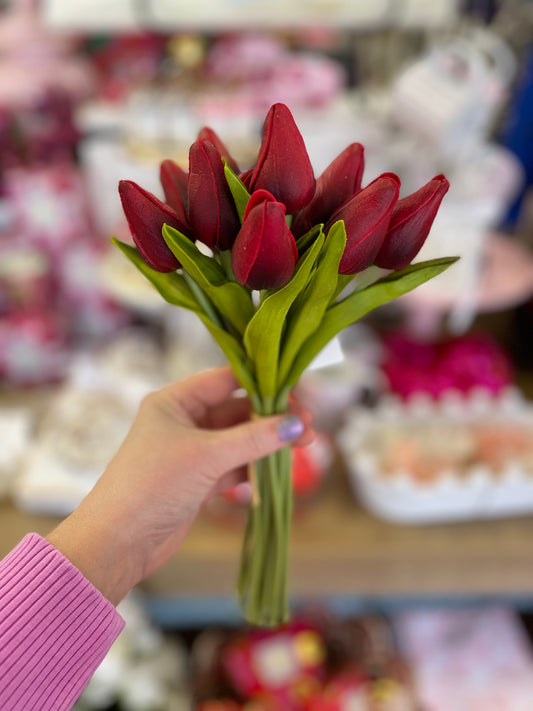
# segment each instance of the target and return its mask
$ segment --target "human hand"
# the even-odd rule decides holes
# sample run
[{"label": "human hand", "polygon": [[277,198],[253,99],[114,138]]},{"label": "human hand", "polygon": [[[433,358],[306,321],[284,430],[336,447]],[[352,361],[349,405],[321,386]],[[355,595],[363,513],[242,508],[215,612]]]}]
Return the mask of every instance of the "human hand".
[{"label": "human hand", "polygon": [[230,368],[218,368],[194,376],[148,395],[141,404],[136,418],[123,444],[93,489],[75,511],[48,536],[48,540],[78,567],[85,576],[115,605],[131,588],[162,565],[176,551],[205,500],[245,479],[247,464],[287,445],[307,445],[313,440],[310,412],[292,402],[289,416],[266,417],[250,420],[251,407],[248,398],[234,396],[239,386]]}]

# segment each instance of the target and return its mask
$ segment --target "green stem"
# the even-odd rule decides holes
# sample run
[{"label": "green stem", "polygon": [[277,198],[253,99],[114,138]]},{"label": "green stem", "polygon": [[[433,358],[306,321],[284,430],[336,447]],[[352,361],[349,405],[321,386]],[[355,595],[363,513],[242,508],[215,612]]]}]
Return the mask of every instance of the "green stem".
[{"label": "green stem", "polygon": [[278,394],[275,400],[274,405],[274,412],[278,413],[282,413],[286,412],[291,388],[289,387],[284,387]]},{"label": "green stem", "polygon": [[283,516],[285,525],[284,534],[285,544],[282,550],[282,558],[279,564],[284,573],[283,581],[279,593],[280,597],[279,602],[283,618],[287,620],[289,616],[288,601],[288,574],[289,552],[289,545],[291,530],[293,503],[292,468],[292,451],[288,446],[278,453],[280,458],[280,470],[283,476],[282,483],[282,496],[284,505]]},{"label": "green stem", "polygon": [[275,397],[263,397],[262,400],[261,412],[260,415],[267,416],[271,415],[276,414],[275,407]]},{"label": "green stem", "polygon": [[183,271],[184,277],[194,294],[197,300],[204,312],[212,322],[221,329],[227,332],[239,340],[241,335],[228,320],[221,316],[207,295],[194,279],[184,270]]},{"label": "green stem", "polygon": [[249,395],[253,410],[256,414],[262,414],[262,407],[261,400],[260,396],[256,393],[250,393]]},{"label": "green stem", "polygon": [[247,582],[250,572],[250,561],[253,521],[252,510],[250,510],[247,520],[242,546],[241,564],[239,574],[237,588],[240,601],[242,607],[245,608]]},{"label": "green stem", "polygon": [[222,250],[218,255],[219,261],[224,270],[226,276],[229,281],[235,281],[231,263],[231,250]]},{"label": "green stem", "polygon": [[284,619],[284,597],[286,574],[287,557],[285,552],[288,546],[287,531],[285,516],[286,512],[283,499],[284,491],[284,472],[281,465],[280,452],[270,455],[270,474],[273,518],[273,537],[276,557],[274,563],[274,568],[271,580],[270,592],[271,624],[279,623],[280,617]]},{"label": "green stem", "polygon": [[191,289],[204,312],[215,325],[224,330],[227,330],[224,325],[212,303],[205,293],[193,278],[183,269],[183,273],[185,280]]},{"label": "green stem", "polygon": [[312,228],[304,235],[299,238],[296,243],[297,245],[299,256],[303,255],[306,250],[313,244],[320,233],[323,225],[317,225]]},{"label": "green stem", "polygon": [[[288,619],[287,589],[288,548],[292,502],[291,449],[287,447],[257,462],[257,480],[259,492],[259,503],[250,507],[243,545],[238,586],[241,606],[248,621],[254,624],[269,626],[279,625]],[[288,395],[287,390],[274,398],[255,398],[254,410],[261,415],[267,415],[286,411]]]},{"label": "green stem", "polygon": [[265,568],[266,547],[268,543],[268,537],[264,535],[265,531],[265,514],[268,508],[268,501],[265,497],[263,482],[264,476],[263,466],[265,460],[261,460],[257,465],[258,482],[261,500],[258,506],[253,506],[251,511],[253,523],[253,546],[251,554],[249,589],[249,620],[263,625],[263,610],[264,604],[263,595]]},{"label": "green stem", "polygon": [[263,624],[272,625],[276,612],[273,606],[272,583],[276,575],[277,561],[278,536],[276,523],[277,517],[275,499],[273,493],[275,487],[271,460],[272,454],[263,460],[261,495],[261,503],[260,503],[262,527],[261,533],[262,559],[261,604],[261,617]]}]

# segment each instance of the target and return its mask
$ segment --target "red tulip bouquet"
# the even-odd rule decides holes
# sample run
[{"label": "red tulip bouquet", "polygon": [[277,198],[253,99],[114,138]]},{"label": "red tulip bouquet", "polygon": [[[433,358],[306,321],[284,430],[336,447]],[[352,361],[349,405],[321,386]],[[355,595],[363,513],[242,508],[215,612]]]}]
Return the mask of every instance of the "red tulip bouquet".
[{"label": "red tulip bouquet", "polygon": [[[441,174],[409,196],[399,199],[400,182],[396,174],[384,173],[362,189],[363,147],[356,142],[348,146],[316,180],[302,137],[287,106],[278,103],[268,110],[256,165],[242,174],[217,134],[205,127],[190,149],[188,173],[171,160],[162,161],[160,173],[165,203],[130,180],[120,181],[119,192],[135,246],[113,240],[167,301],[196,313],[226,355],[242,387],[247,391],[257,416],[286,412],[290,391],[313,359],[336,334],[375,308],[411,290],[446,269],[454,258],[410,264],[425,240],[449,182]],[[251,623],[274,626],[288,619],[287,594],[288,545],[292,506],[290,448],[286,448],[255,464],[252,484],[255,488],[244,537],[238,588],[243,612]],[[373,265],[382,268],[381,278],[350,281]]]}]

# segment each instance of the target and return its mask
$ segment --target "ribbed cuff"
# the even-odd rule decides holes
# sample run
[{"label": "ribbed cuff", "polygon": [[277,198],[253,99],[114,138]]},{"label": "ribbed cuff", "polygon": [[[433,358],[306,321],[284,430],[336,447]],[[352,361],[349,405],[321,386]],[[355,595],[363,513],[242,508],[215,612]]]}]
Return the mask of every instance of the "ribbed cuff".
[{"label": "ribbed cuff", "polygon": [[0,561],[0,708],[4,711],[64,711],[70,709],[124,627],[124,622],[111,603],[89,582],[75,566],[47,541],[35,533],[27,535],[7,557]]}]

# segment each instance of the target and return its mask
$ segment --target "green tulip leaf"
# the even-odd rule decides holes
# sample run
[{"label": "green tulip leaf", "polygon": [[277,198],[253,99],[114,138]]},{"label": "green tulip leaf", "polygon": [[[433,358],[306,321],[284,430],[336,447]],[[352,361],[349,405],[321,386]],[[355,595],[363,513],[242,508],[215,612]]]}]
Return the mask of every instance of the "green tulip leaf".
[{"label": "green tulip leaf", "polygon": [[319,328],[305,341],[293,363],[290,371],[283,385],[283,390],[294,386],[305,369],[334,336],[346,327],[355,322],[374,309],[412,290],[446,270],[450,265],[457,261],[458,257],[450,257],[431,260],[410,265],[401,271],[391,273],[383,278],[360,291],[354,291],[341,301],[330,307],[326,312]]},{"label": "green tulip leaf", "polygon": [[257,390],[257,386],[250,370],[247,366],[247,357],[244,349],[237,339],[225,330],[219,327],[215,324],[203,313],[198,313],[201,319],[227,358],[240,384],[248,393],[252,398],[256,396]]},{"label": "green tulip leaf", "polygon": [[330,303],[333,304],[342,293],[346,289],[348,285],[354,281],[358,275],[356,274],[339,274],[335,292],[332,295]]},{"label": "green tulip leaf", "polygon": [[349,294],[345,291],[351,283],[352,285],[351,291],[361,291],[377,281],[383,276],[390,273],[390,270],[381,269],[375,265],[372,265],[360,273],[343,275],[339,274],[336,290],[331,300],[331,304],[338,300],[339,295],[344,298]]},{"label": "green tulip leaf", "polygon": [[164,273],[154,270],[146,263],[136,247],[127,244],[113,237],[112,242],[117,246],[134,265],[144,277],[149,280],[166,302],[197,312],[201,311],[199,305],[190,288],[182,275],[175,272],[168,273]]},{"label": "green tulip leaf", "polygon": [[249,323],[244,335],[244,344],[251,362],[254,363],[259,391],[263,398],[273,398],[277,391],[277,380],[278,362],[281,340],[287,314],[295,299],[307,285],[315,267],[317,259],[324,242],[323,233],[300,260],[290,281],[284,286],[276,290],[271,290],[262,301],[255,314]]},{"label": "green tulip leaf", "polygon": [[155,270],[145,263],[137,249],[115,238],[111,238],[113,242],[154,286],[163,298],[168,303],[186,308],[197,313],[227,358],[240,384],[252,397],[257,390],[251,371],[246,366],[246,354],[240,342],[226,331],[218,326],[204,313],[185,279],[183,275],[176,273],[162,273]]},{"label": "green tulip leaf", "polygon": [[201,285],[208,284],[214,285],[224,283],[226,280],[225,272],[215,259],[206,255],[201,252],[194,242],[193,242],[179,231],[167,224],[163,224],[162,234],[166,244],[182,265],[185,270]]},{"label": "green tulip leaf", "polygon": [[313,226],[309,231],[297,239],[296,243],[299,254],[302,255],[322,232],[324,225],[322,224],[318,224]]},{"label": "green tulip leaf", "polygon": [[319,326],[337,286],[339,264],[346,246],[346,233],[343,221],[336,222],[329,232],[318,259],[318,265],[316,270],[306,287],[296,298],[287,316],[287,330],[285,340],[282,346],[278,379],[280,384],[285,381],[294,359],[305,341]]},{"label": "green tulip leaf", "polygon": [[229,166],[224,158],[224,169],[226,180],[232,194],[239,217],[242,225],[245,210],[250,197],[250,194],[242,181]]},{"label": "green tulip leaf", "polygon": [[183,266],[183,268],[205,293],[225,320],[242,335],[254,313],[251,295],[248,289],[233,281],[228,281],[223,269],[214,259],[205,255],[185,236],[177,230],[165,224],[163,228],[163,236],[170,249]]}]

